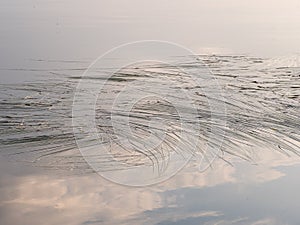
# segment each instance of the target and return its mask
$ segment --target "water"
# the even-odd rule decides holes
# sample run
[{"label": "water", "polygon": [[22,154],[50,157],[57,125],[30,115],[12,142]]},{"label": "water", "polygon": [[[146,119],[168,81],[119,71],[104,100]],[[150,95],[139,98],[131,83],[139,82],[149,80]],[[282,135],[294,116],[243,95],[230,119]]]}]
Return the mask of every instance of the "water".
[{"label": "water", "polygon": [[[1,90],[7,97],[1,101],[1,156],[19,163],[2,176],[10,182],[20,182],[13,186],[18,195],[4,194],[3,207],[18,207],[23,210],[22,204],[30,204],[33,215],[45,207],[52,207],[51,211],[45,209],[47,214],[58,215],[57,222],[65,219],[64,213],[60,215],[61,210],[66,210],[72,213],[88,208],[76,221],[68,220],[69,224],[86,222],[111,224],[122,223],[177,224],[185,223],[189,224],[206,222],[211,223],[221,221],[230,225],[234,220],[239,224],[261,221],[278,224],[285,222],[293,223],[298,220],[296,212],[291,211],[285,216],[279,217],[277,212],[291,206],[274,205],[274,197],[265,197],[269,189],[274,190],[273,194],[285,192],[292,188],[295,194],[293,176],[298,167],[299,141],[299,69],[293,65],[284,68],[278,63],[286,60],[272,61],[265,59],[241,56],[197,56],[209,66],[223,88],[227,112],[226,121],[225,132],[222,150],[210,168],[202,173],[198,172],[199,160],[193,158],[183,171],[163,183],[140,189],[125,187],[111,183],[95,175],[89,165],[85,162],[77,148],[73,134],[71,118],[72,101],[78,80],[77,76],[68,75],[68,70],[60,70],[48,77],[46,81],[2,86]],[[145,65],[126,68],[115,75],[108,83],[97,103],[97,121],[99,132],[104,132],[111,140],[115,140],[109,122],[110,116],[103,108],[108,107],[116,94],[133,79],[162,79],[169,76],[173,79],[181,79],[176,70],[165,65]],[[127,149],[118,149],[115,145],[111,148],[114,159],[127,164],[121,168],[111,164],[109,155],[96,155],[93,159],[99,166],[99,171],[121,171],[144,165],[161,171],[164,162],[168,164],[167,155],[172,152],[182,137],[179,135],[168,140],[163,152],[153,152],[154,158],[162,157],[162,162],[154,162],[149,155]],[[149,115],[171,121],[176,124],[177,117],[170,104],[150,98],[145,102],[141,101],[130,113],[137,119],[132,121],[131,127],[140,128],[135,135],[141,139],[150,131],[159,129],[146,127]],[[207,96],[195,95],[199,105],[200,131],[200,146],[204,146],[208,138],[209,120],[209,106],[205,103]],[[196,69],[202,66],[201,63],[191,64],[188,57],[180,57],[180,67],[188,66]],[[29,165],[37,167],[32,172],[18,175],[21,164],[27,169]],[[293,198],[281,196],[277,201],[298,205]],[[193,92],[201,92],[201,89],[190,83],[184,86]],[[155,91],[146,80],[140,88]],[[117,217],[113,216],[119,209],[125,215]],[[4,193],[9,192],[10,183],[4,185]],[[198,147],[195,153],[200,155],[204,148]],[[124,209],[122,204],[127,205],[131,200],[133,205]],[[108,210],[111,215],[101,214],[103,210]],[[75,197],[73,205],[65,205]],[[135,138],[128,134],[120,133],[128,138]],[[48,193],[51,189],[52,199],[48,199]],[[87,77],[88,81],[96,82],[92,77]],[[96,81],[103,82],[100,76]],[[221,131],[215,135],[224,135]],[[253,207],[258,204],[263,208]],[[33,222],[30,216],[28,223]],[[178,149],[183,152],[188,149]],[[91,142],[89,146],[97,143]],[[91,196],[90,200],[85,195]],[[220,120],[224,119],[221,114]]]},{"label": "water", "polygon": [[[297,177],[299,169],[299,136],[300,87],[299,26],[298,1],[291,1],[287,4],[270,2],[241,3],[236,1],[226,1],[221,3],[192,1],[183,4],[179,2],[140,2],[92,1],[89,6],[78,1],[70,2],[47,1],[43,4],[33,1],[23,3],[15,1],[2,1],[1,6],[1,38],[0,135],[0,189],[0,224],[227,224],[298,224],[300,220],[298,213],[299,204],[297,198],[299,183]],[[171,55],[172,64],[157,62],[139,62],[119,70],[106,82],[106,78],[124,58],[109,58],[104,64],[113,66],[104,68],[96,64],[82,77],[93,59],[119,44],[140,39],[160,39],[177,42],[186,46],[196,53],[196,58],[189,55]],[[78,122],[74,124],[74,94],[80,90],[75,115]],[[196,81],[184,71],[198,74],[201,79]],[[212,74],[218,83],[203,79]],[[89,111],[90,104],[95,104],[95,115]],[[95,118],[95,127],[89,125],[91,115]],[[82,89],[77,85],[80,81],[89,88]],[[218,149],[221,142],[220,151],[208,151]],[[214,98],[218,93],[222,98]],[[143,186],[137,188],[130,185]]]}]

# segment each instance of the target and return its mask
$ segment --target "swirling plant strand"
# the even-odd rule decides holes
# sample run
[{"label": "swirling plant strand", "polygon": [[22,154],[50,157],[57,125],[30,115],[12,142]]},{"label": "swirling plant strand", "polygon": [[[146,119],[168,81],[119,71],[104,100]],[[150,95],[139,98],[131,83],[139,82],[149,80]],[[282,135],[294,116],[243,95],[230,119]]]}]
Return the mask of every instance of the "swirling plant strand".
[{"label": "swirling plant strand", "polygon": [[[99,170],[109,172],[126,170],[146,165],[158,174],[163,173],[166,169],[172,153],[198,155],[204,155],[209,138],[209,146],[218,145],[219,138],[224,139],[219,156],[226,159],[226,155],[233,155],[249,161],[253,160],[257,152],[267,148],[288,155],[299,155],[300,137],[300,78],[299,64],[272,60],[243,56],[215,56],[199,55],[197,62],[189,56],[176,57],[176,65],[157,63],[147,63],[129,66],[115,72],[106,82],[101,94],[96,96],[95,113],[96,132],[103,138],[100,142],[111,150],[106,154],[91,154],[87,156]],[[39,166],[54,169],[65,169],[85,173],[90,172],[91,168],[83,158],[78,150],[74,136],[86,141],[85,134],[80,131],[80,126],[73,134],[72,115],[73,98],[79,79],[83,78],[80,74],[68,69],[59,70],[37,71],[41,73],[48,73],[51,77],[46,80],[18,85],[1,85],[0,96],[0,133],[1,155],[20,161],[32,163]],[[223,114],[216,115],[211,122],[211,111],[208,99],[211,95],[204,93],[201,84],[194,85],[184,72],[177,68],[190,68],[196,71],[204,67],[202,61],[207,65],[217,79],[223,91],[226,108],[226,119]],[[162,88],[158,82],[161,79],[163,86],[172,79],[172,89],[165,88],[173,100],[186,97],[173,91],[177,89],[187,90],[192,101],[196,105],[198,125],[194,126],[193,121],[186,120],[185,134],[192,134],[197,127],[197,148],[192,148],[187,141],[180,136],[182,129],[178,109],[186,115],[196,112],[184,104],[184,99],[179,99],[180,104],[174,106],[174,102],[162,97],[158,99],[156,91]],[[133,84],[144,84],[134,93],[130,89],[124,92],[127,98],[120,98],[111,110],[111,104],[123,90]],[[129,110],[122,110],[126,99],[136,98],[130,95],[143,93],[143,98],[135,102]],[[102,77],[85,76],[84,80],[89,83],[103,82]],[[91,150],[99,145],[100,141],[92,138],[85,143]],[[217,132],[211,137],[212,122]],[[111,73],[102,69],[94,73]],[[118,166],[110,161],[112,157],[118,162]],[[180,142],[185,148],[177,149]],[[130,130],[123,130],[125,125],[130,128]],[[226,126],[223,126],[222,120],[226,120]],[[84,90],[94,94],[94,90]],[[146,144],[141,140],[149,140]],[[185,118],[196,118],[193,116]]]},{"label": "swirling plant strand", "polygon": [[[200,120],[198,112],[201,102],[208,101],[208,115],[206,119],[210,129],[206,148],[201,148],[203,155],[201,165],[205,163],[209,165],[215,158],[222,143],[222,138],[216,124],[224,127],[225,107],[221,94],[221,89],[216,80],[205,65],[197,60],[193,53],[181,46],[167,42],[157,41],[140,41],[126,44],[113,49],[97,59],[85,72],[76,89],[73,105],[73,124],[76,141],[81,153],[91,167],[105,178],[118,183],[133,186],[143,186],[159,182],[169,178],[181,169],[186,164],[196,151],[200,134]],[[107,162],[116,168],[124,168],[115,172],[103,171],[102,164],[94,160],[96,155],[111,155]],[[129,162],[120,161],[114,156],[119,155],[124,155],[127,151],[130,155],[138,153],[145,158],[132,166]],[[175,56],[190,55],[190,65],[193,61],[198,64],[198,69],[180,64]],[[97,123],[97,105],[101,106],[101,116]],[[141,161],[148,160],[153,165],[153,169]],[[105,128],[98,129],[97,124],[105,124]],[[217,140],[211,141],[216,135],[220,136]],[[216,145],[212,148],[209,144],[210,142]],[[218,120],[221,113],[223,120]],[[89,143],[94,143],[92,148]],[[112,63],[111,59],[115,59]],[[203,95],[199,95],[200,91]]]}]

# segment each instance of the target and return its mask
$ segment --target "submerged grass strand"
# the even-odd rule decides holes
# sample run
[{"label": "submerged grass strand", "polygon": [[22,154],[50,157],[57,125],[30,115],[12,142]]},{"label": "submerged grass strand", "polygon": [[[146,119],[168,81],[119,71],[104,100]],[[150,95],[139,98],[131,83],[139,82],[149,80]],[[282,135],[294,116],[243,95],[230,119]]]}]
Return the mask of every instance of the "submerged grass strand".
[{"label": "submerged grass strand", "polygon": [[[172,152],[191,151],[192,154],[204,154],[207,144],[213,148],[218,148],[217,140],[224,139],[219,157],[225,160],[224,153],[233,155],[249,161],[253,160],[253,154],[260,149],[267,148],[289,155],[293,154],[300,155],[300,78],[300,68],[293,64],[283,66],[278,61],[270,62],[270,60],[243,56],[207,56],[203,55],[198,58],[207,64],[218,81],[224,93],[227,115],[215,113],[216,121],[211,121],[211,111],[208,101],[209,96],[202,92],[204,88],[187,80],[184,73],[179,73],[174,66],[168,66],[157,64],[124,69],[116,74],[105,83],[105,87],[99,97],[95,108],[96,112],[96,126],[101,136],[106,137],[99,142],[110,147],[110,155],[90,155],[90,160],[100,164],[103,171],[123,170],[123,167],[117,168],[110,162],[111,157],[123,163],[124,168],[146,165],[157,167],[160,172],[166,168]],[[65,69],[47,71],[56,78],[39,82],[28,83],[20,85],[0,86],[0,154],[10,157],[15,160],[21,159],[31,161],[44,168],[73,169],[84,171],[90,171],[89,167],[81,157],[74,138],[72,123],[72,106],[74,93],[78,82],[82,77],[68,74],[75,70],[83,71],[83,68]],[[125,86],[137,80],[144,84],[135,91],[149,95],[159,95],[159,88],[164,87],[163,81],[172,81],[172,85],[167,97],[182,103],[186,96],[175,94],[182,89],[189,91],[197,108],[199,126],[194,125],[195,121],[186,119],[181,121],[177,109],[191,115],[193,111],[183,104],[179,104],[175,107],[169,102],[156,99],[147,99],[142,101],[128,112],[120,105],[112,112],[110,103],[121,93]],[[199,144],[197,149],[192,149],[188,137],[182,137],[182,123],[188,124],[185,132],[192,135],[197,129]],[[188,67],[197,70],[203,65],[193,61],[189,61],[189,57],[184,57],[179,64],[181,68]],[[164,140],[160,145],[153,147],[154,141],[145,141],[152,134],[154,139],[158,140],[164,132]],[[104,82],[99,70],[100,77],[85,77],[92,82]],[[92,138],[86,146],[95,147],[100,143]],[[127,125],[127,118],[130,124],[131,134],[121,128]],[[122,145],[122,140],[131,140],[132,147]],[[214,137],[210,137],[212,125],[217,132]],[[148,152],[138,150],[142,146],[150,147]],[[128,101],[132,100],[134,96],[126,96]],[[158,119],[164,122],[165,127],[162,127]],[[214,102],[220,102],[220,99],[210,99]],[[219,125],[225,120],[226,126]],[[26,68],[26,71],[37,71]]]}]

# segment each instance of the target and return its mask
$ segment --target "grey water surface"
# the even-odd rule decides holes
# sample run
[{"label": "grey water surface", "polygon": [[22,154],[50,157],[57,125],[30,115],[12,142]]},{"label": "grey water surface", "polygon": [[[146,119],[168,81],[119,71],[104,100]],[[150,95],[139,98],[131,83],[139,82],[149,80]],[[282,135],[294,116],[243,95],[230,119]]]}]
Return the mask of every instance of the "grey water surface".
[{"label": "grey water surface", "polygon": [[[299,208],[300,134],[300,26],[299,1],[290,0],[286,2],[270,1],[173,1],[76,1],[11,1],[3,0],[0,4],[0,166],[0,224],[156,224],[163,225],[188,224],[300,224]],[[196,55],[173,55],[173,65],[158,62],[140,63],[122,68],[106,79],[112,68],[94,68],[85,74],[92,61],[112,48],[124,43],[146,39],[154,39],[178,43],[192,50]],[[87,133],[73,124],[74,97],[80,81],[90,85],[102,87],[95,103],[95,129],[100,138],[86,141]],[[145,168],[159,176],[169,169],[174,161],[186,160],[186,155],[191,156],[184,168],[168,179],[153,185],[138,188],[121,185],[99,175],[126,174],[134,169]],[[206,70],[218,82],[218,86],[207,88],[209,81],[196,82],[185,73],[185,69],[200,75]],[[205,171],[199,171],[202,157],[208,155],[207,146],[218,150],[215,159]],[[224,105],[226,112],[213,112],[211,103]],[[143,96],[129,111],[124,110],[139,93]],[[83,157],[77,143],[82,140],[82,145],[92,153]],[[221,90],[222,99],[213,99],[213,93]],[[84,113],[80,121],[84,124],[89,115]],[[104,146],[109,152],[97,151],[99,146]],[[89,103],[90,99],[82,99],[82,105]],[[109,61],[113,65],[119,59],[114,58]],[[197,138],[197,149],[191,144]],[[189,101],[193,102],[195,108],[190,108]],[[141,172],[136,178],[147,176]],[[86,93],[92,92],[87,86]],[[127,176],[129,181],[135,177]],[[131,130],[125,130],[127,124]]]}]

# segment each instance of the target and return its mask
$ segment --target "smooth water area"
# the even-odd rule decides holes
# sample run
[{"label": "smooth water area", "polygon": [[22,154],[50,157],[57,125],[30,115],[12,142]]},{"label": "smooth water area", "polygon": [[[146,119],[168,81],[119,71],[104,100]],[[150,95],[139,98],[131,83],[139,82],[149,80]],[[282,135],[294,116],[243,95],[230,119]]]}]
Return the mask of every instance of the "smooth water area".
[{"label": "smooth water area", "polygon": [[[300,26],[299,1],[278,2],[270,1],[171,1],[88,1],[5,1],[0,2],[0,172],[0,224],[166,224],[300,224],[298,193],[299,188],[300,112]],[[195,53],[195,58],[188,55],[171,55],[172,64],[157,62],[138,62],[116,71],[113,67],[128,56],[107,59],[105,68],[97,63],[90,67],[92,61],[112,48],[125,43],[145,39],[151,39],[175,42],[188,48]],[[201,157],[212,156],[208,149],[219,149],[213,161],[201,161]],[[130,187],[135,184],[146,184],[150,180],[151,186]],[[89,125],[91,117],[95,119],[95,127]],[[218,85],[207,78],[211,74]],[[94,113],[87,110],[92,104]],[[78,102],[73,103],[77,92]]]}]

